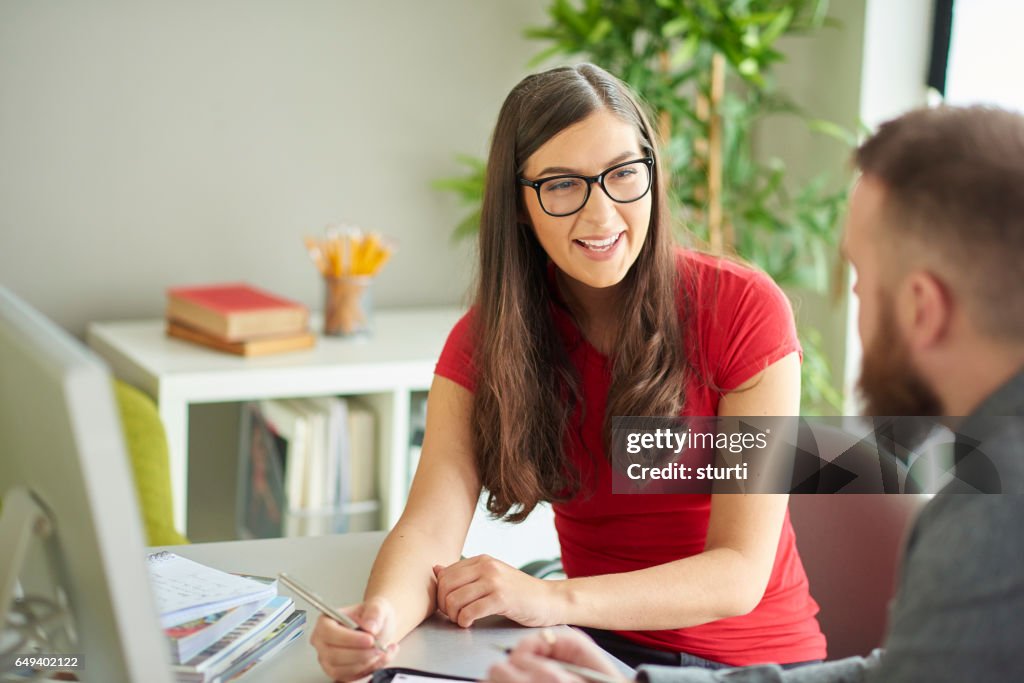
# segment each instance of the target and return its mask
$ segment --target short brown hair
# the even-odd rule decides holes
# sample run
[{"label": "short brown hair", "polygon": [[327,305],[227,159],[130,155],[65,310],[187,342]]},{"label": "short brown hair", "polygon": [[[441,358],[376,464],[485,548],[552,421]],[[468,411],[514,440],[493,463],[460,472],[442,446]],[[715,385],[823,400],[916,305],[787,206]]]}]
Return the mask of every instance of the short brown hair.
[{"label": "short brown hair", "polygon": [[885,209],[893,219],[886,228],[937,248],[950,269],[950,275],[964,286],[964,294],[971,299],[972,317],[982,329],[996,337],[1024,340],[1024,116],[997,108],[979,106],[959,107],[946,106],[914,110],[886,123],[855,152],[855,163],[865,175],[881,182],[886,190]]}]

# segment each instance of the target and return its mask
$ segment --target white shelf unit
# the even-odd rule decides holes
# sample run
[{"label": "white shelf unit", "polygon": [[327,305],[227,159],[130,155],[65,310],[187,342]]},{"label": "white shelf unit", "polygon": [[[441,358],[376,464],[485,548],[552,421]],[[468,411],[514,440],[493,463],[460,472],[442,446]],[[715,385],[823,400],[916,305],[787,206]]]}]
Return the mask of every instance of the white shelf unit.
[{"label": "white shelf unit", "polygon": [[[453,307],[374,311],[372,335],[353,339],[320,337],[314,350],[252,358],[235,357],[165,336],[163,320],[100,322],[89,324],[86,342],[107,361],[116,376],[148,393],[155,400],[167,434],[175,526],[188,533],[188,457],[189,405],[317,395],[356,395],[373,407],[378,419],[378,471],[383,523],[390,529],[400,516],[405,501],[410,437],[410,403],[412,393],[429,390],[436,362],[448,334],[464,311]],[[313,330],[319,329],[319,321],[313,320]]]}]

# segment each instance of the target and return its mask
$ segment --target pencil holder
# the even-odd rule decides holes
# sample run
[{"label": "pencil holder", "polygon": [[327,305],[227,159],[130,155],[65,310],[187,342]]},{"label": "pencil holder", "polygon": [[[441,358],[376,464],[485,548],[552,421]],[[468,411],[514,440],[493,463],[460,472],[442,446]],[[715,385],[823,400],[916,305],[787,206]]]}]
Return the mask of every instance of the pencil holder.
[{"label": "pencil holder", "polygon": [[369,324],[371,311],[370,291],[371,277],[363,275],[344,275],[335,277],[331,276],[325,277],[324,335],[345,337],[368,334],[370,330]]}]

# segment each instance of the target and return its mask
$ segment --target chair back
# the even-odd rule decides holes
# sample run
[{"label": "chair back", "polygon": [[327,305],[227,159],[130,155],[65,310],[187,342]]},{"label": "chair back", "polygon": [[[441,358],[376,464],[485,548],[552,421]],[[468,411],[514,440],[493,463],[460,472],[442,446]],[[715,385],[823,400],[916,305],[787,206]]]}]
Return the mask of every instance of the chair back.
[{"label": "chair back", "polygon": [[147,544],[153,546],[187,544],[189,540],[174,528],[168,449],[165,431],[155,404],[150,398],[137,389],[121,381],[115,381],[115,395],[145,528]]},{"label": "chair back", "polygon": [[[886,629],[889,603],[894,594],[906,537],[916,515],[931,497],[924,494],[807,494],[791,496],[789,506],[791,519],[796,535],[798,549],[809,580],[811,594],[821,607],[817,617],[828,642],[828,658],[832,660],[855,655],[865,655],[883,643]],[[828,459],[844,453],[844,468],[859,459],[865,468],[877,471],[879,455],[876,449],[864,446],[853,460],[850,456],[850,443],[856,439],[836,428],[816,425],[812,427],[821,457]]]}]

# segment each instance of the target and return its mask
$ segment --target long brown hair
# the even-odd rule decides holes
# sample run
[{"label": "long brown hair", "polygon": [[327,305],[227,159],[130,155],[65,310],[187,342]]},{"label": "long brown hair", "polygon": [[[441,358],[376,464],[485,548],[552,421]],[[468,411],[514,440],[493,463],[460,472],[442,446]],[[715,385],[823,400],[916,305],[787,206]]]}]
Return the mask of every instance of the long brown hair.
[{"label": "long brown hair", "polygon": [[602,109],[635,126],[640,143],[655,160],[650,226],[638,258],[619,286],[620,321],[612,359],[611,381],[602,437],[607,451],[612,415],[676,415],[681,410],[687,366],[680,330],[681,323],[677,298],[679,287],[661,167],[655,139],[647,118],[626,85],[597,66],[586,64],[557,68],[525,78],[508,95],[499,114],[488,159],[479,241],[480,267],[475,303],[475,366],[478,377],[473,406],[476,462],[482,485],[489,490],[487,510],[512,522],[523,521],[539,501],[560,500],[579,491],[579,479],[564,454],[566,432],[572,411],[581,401],[579,379],[551,317],[551,305],[557,305],[547,282],[547,256],[531,229],[517,180],[530,156],[557,133]]}]

